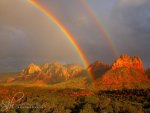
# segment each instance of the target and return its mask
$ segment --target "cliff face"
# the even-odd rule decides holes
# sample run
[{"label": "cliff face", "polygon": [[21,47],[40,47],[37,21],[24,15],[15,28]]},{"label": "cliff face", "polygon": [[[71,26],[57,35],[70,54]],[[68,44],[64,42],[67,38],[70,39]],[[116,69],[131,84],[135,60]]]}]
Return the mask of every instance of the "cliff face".
[{"label": "cliff face", "polygon": [[144,67],[143,69],[142,59],[141,61],[140,57],[137,56],[131,57],[127,55],[121,55],[121,57],[114,62],[112,66],[112,70],[119,69],[117,68],[125,67],[129,69],[132,68],[141,72],[144,73]]},{"label": "cliff face", "polygon": [[104,73],[110,69],[110,66],[99,61],[95,61],[95,62],[91,64],[88,68],[88,71],[91,73],[95,80],[102,76]]}]

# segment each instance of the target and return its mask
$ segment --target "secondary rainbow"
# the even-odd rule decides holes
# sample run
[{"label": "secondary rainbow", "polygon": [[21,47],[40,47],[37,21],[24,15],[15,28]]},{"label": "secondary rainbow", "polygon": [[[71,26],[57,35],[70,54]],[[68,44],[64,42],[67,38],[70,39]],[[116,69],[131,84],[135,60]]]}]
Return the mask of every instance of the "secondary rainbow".
[{"label": "secondary rainbow", "polygon": [[119,53],[112,40],[110,35],[109,35],[108,31],[104,25],[101,23],[103,23],[101,19],[100,21],[99,18],[95,13],[89,4],[88,1],[84,0],[81,0],[81,4],[82,4],[84,8],[87,12],[89,15],[89,17],[91,17],[97,26],[98,30],[99,28],[100,35],[102,35],[104,39],[105,39],[108,44],[108,45],[112,51],[112,53],[115,59],[116,58],[118,57],[118,53]]},{"label": "secondary rainbow", "polygon": [[[74,38],[64,25],[48,10],[35,0],[29,0],[27,1],[35,6],[46,15],[49,17],[52,22],[56,24],[59,28],[66,36],[73,45],[79,55],[83,62],[85,67],[88,67],[89,65],[89,64],[85,56],[77,42],[76,42]],[[92,79],[93,81],[94,79],[94,78],[90,72],[89,71],[90,76]]]}]

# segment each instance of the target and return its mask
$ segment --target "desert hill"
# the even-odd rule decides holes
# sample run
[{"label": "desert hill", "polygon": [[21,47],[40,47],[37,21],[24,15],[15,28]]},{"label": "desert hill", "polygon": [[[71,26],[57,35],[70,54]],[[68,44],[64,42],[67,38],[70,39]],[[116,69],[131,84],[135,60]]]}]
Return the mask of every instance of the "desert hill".
[{"label": "desert hill", "polygon": [[145,75],[143,65],[141,58],[137,56],[131,57],[127,55],[121,55],[112,65],[110,70],[109,70],[96,81],[95,84],[98,88],[106,89],[110,89],[127,88],[139,88],[148,86],[150,83],[148,77]]}]

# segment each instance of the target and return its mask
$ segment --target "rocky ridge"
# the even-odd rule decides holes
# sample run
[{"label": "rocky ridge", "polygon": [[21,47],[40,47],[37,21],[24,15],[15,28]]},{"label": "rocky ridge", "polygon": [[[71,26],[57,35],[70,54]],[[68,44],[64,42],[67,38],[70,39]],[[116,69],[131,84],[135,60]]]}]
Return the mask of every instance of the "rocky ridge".
[{"label": "rocky ridge", "polygon": [[138,56],[131,57],[127,55],[121,55],[112,65],[111,69],[109,70],[104,74],[96,81],[95,80],[95,85],[100,88],[105,89],[112,89],[129,88],[136,88],[143,87],[147,86],[150,82],[147,76],[145,75],[143,66],[142,61]]},{"label": "rocky ridge", "polygon": [[52,82],[59,82],[68,80],[68,79],[79,75],[84,69],[82,66],[70,64],[71,65],[63,65],[59,63],[55,62],[52,62],[54,63],[39,65],[31,64],[23,71],[22,76],[23,74],[23,79],[26,80],[30,80],[34,81],[41,80]]},{"label": "rocky ridge", "polygon": [[124,54],[119,57],[121,58],[119,58],[114,62],[112,66],[112,70],[119,69],[117,68],[125,67],[129,69],[130,68],[132,68],[141,72],[144,73],[143,63],[142,62],[141,58],[137,56],[131,57],[127,55]]}]

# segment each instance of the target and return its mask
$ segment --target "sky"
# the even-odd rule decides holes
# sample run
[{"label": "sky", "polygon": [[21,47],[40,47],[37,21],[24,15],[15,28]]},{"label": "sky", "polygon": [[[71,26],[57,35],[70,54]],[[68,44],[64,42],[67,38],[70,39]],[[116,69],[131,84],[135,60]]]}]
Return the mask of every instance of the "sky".
[{"label": "sky", "polygon": [[[124,53],[132,56],[137,55],[141,57],[143,61],[145,68],[150,67],[150,51],[149,53],[150,45],[150,0],[83,0],[37,0],[40,4],[54,14],[57,18],[67,29],[72,35],[80,47],[90,63],[94,62],[95,60],[99,60],[106,63],[112,64],[115,59],[120,56],[120,54]],[[39,64],[48,63],[56,61],[66,64],[71,63],[79,64],[83,64],[83,62],[79,56],[71,42],[67,39],[64,33],[60,30],[58,26],[54,23],[40,10],[26,0],[0,0],[0,72],[11,71],[17,71],[25,68],[28,64],[33,63]],[[101,32],[105,32],[106,36]]]}]

